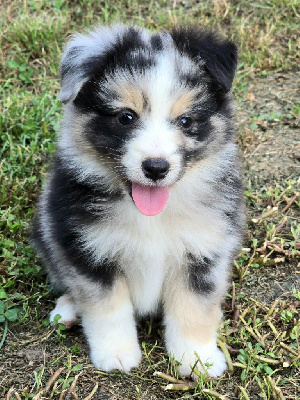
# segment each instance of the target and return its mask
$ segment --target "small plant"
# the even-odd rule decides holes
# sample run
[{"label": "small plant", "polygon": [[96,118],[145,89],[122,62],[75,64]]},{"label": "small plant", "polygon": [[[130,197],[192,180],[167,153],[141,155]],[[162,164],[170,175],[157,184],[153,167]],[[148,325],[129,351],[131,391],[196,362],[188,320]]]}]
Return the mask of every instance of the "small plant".
[{"label": "small plant", "polygon": [[294,340],[298,340],[300,337],[300,326],[298,325],[296,326],[294,326],[290,334],[290,338]]},{"label": "small plant", "polygon": [[292,288],[292,292],[294,296],[297,300],[300,300],[300,291],[297,291],[296,288]]},{"label": "small plant", "polygon": [[33,75],[34,72],[32,68],[28,67],[29,66],[24,63],[20,64],[15,60],[9,60],[8,63],[9,67],[15,69],[17,73],[18,78],[22,81],[27,84],[31,83],[31,79]]},{"label": "small plant", "polygon": [[60,316],[62,315],[56,314],[53,320],[53,324],[56,328],[56,332],[58,336],[59,341],[60,341],[66,337],[65,333],[63,332],[68,329],[67,328],[65,324],[59,322],[62,317]]},{"label": "small plant", "polygon": [[19,318],[19,314],[21,310],[20,308],[6,308],[6,306],[4,302],[2,301],[0,301],[0,323],[2,323],[6,321],[14,322],[18,320]]},{"label": "small plant", "polygon": [[9,322],[14,322],[18,321],[20,317],[21,309],[20,307],[15,307],[12,303],[7,300],[7,295],[4,289],[0,288],[0,301],[0,325],[4,323],[4,328],[3,332],[2,337],[0,340],[0,349],[1,349],[5,341],[7,333],[8,325]]},{"label": "small plant", "polygon": [[287,310],[288,311],[283,311],[281,314],[281,318],[284,323],[288,323],[292,321],[293,317],[293,313],[291,311]]}]

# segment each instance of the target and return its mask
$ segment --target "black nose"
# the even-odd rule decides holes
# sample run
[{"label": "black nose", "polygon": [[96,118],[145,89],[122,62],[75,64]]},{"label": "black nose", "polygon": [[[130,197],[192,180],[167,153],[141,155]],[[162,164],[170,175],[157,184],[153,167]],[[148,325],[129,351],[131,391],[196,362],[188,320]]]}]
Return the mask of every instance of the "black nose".
[{"label": "black nose", "polygon": [[145,176],[150,179],[154,181],[161,179],[162,179],[167,175],[170,166],[167,160],[159,158],[148,158],[142,162],[142,168]]}]

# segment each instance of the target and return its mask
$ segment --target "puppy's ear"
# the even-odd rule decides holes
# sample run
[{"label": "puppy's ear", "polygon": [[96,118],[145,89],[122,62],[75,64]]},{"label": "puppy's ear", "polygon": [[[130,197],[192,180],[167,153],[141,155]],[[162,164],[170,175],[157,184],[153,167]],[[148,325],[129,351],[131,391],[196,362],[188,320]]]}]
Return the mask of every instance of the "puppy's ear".
[{"label": "puppy's ear", "polygon": [[223,92],[226,93],[230,90],[237,66],[237,48],[232,42],[213,32],[202,30],[197,30],[193,28],[179,28],[172,31],[171,35],[176,45],[180,52],[185,52],[192,58],[204,63],[204,66],[208,72],[216,81]]},{"label": "puppy's ear", "polygon": [[91,76],[96,64],[99,68],[101,64],[101,60],[106,52],[111,48],[117,40],[118,36],[127,28],[122,25],[116,25],[112,27],[100,27],[95,30],[90,32],[86,35],[82,34],[76,34],[72,36],[66,47],[62,58],[61,67],[61,90],[59,94],[58,99],[64,103],[74,100],[83,85]]}]

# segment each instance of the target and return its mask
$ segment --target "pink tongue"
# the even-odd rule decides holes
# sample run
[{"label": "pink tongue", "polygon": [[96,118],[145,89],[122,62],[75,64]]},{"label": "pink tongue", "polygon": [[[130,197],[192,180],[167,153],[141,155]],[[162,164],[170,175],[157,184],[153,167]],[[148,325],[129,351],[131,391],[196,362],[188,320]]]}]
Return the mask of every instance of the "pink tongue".
[{"label": "pink tongue", "polygon": [[153,187],[147,186],[143,186],[133,182],[132,185],[132,196],[135,204],[141,213],[147,216],[154,216],[160,213],[163,209],[168,199],[169,195],[169,190],[168,186],[161,187],[159,186]]}]

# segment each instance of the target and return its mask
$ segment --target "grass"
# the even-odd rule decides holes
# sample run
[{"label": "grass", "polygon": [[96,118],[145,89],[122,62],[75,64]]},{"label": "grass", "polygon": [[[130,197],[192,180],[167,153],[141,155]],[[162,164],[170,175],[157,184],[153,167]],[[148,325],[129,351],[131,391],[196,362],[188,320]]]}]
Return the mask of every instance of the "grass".
[{"label": "grass", "polygon": [[[295,173],[270,179],[265,175],[245,174],[245,195],[248,217],[244,246],[234,264],[233,283],[224,304],[224,319],[220,329],[219,342],[228,359],[231,370],[218,380],[212,380],[203,374],[196,383],[178,379],[176,362],[168,360],[163,347],[161,326],[152,320],[140,323],[139,331],[144,353],[141,368],[126,376],[117,372],[106,374],[94,370],[89,364],[86,345],[78,328],[66,333],[60,324],[55,328],[48,325],[47,315],[53,304],[53,296],[39,262],[28,242],[28,231],[38,194],[46,173],[49,157],[54,151],[61,113],[61,105],[56,99],[59,88],[59,62],[64,41],[69,34],[95,24],[119,20],[144,26],[152,30],[169,28],[177,24],[191,23],[216,27],[236,42],[240,50],[240,60],[234,90],[239,110],[253,109],[251,113],[240,111],[244,119],[239,130],[238,140],[246,163],[254,163],[259,145],[267,143],[270,133],[275,132],[293,134],[299,122],[299,101],[296,96],[285,96],[280,110],[256,110],[252,98],[262,101],[257,94],[257,85],[272,76],[294,76],[299,62],[299,41],[297,34],[299,11],[296,0],[216,1],[176,1],[162,0],[146,2],[133,0],[112,2],[95,0],[17,1],[3,2],[0,18],[1,33],[0,52],[1,83],[0,88],[0,228],[0,353],[3,358],[0,368],[0,398],[12,399],[110,398],[147,399],[256,399],[296,399],[299,394],[300,341],[299,310],[300,297],[298,260],[300,251],[299,238],[299,221],[296,213],[299,206],[299,183]],[[265,292],[272,281],[279,292],[271,300]]]}]

